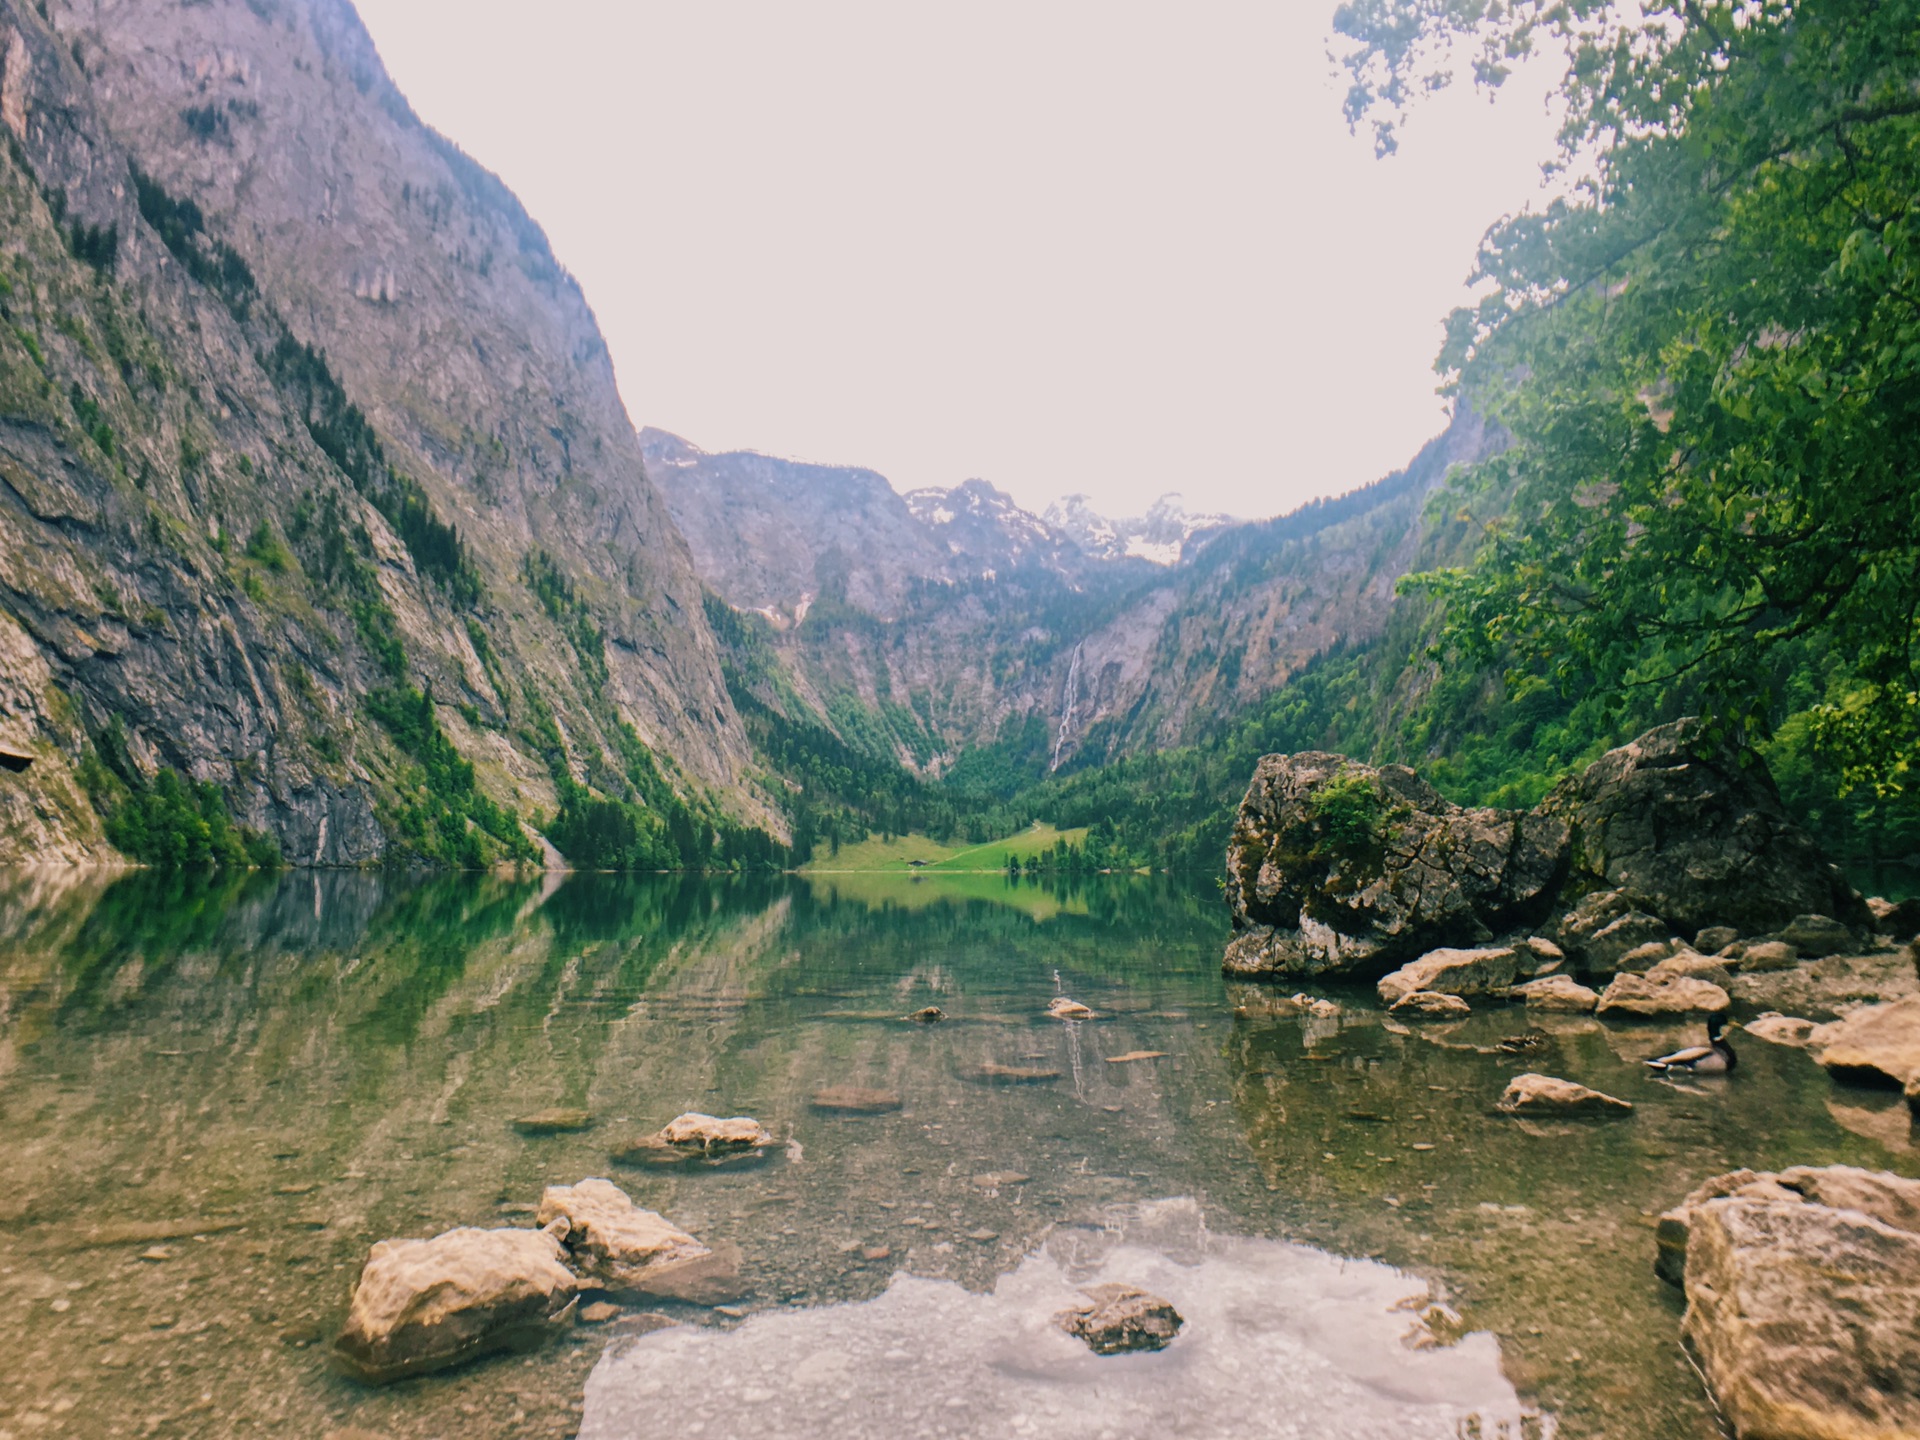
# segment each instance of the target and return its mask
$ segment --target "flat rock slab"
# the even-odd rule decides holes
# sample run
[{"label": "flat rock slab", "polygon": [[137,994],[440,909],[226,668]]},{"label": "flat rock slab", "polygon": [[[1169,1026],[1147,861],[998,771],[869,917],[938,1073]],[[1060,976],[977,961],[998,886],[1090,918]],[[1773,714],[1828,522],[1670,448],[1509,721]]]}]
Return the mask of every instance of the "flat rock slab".
[{"label": "flat rock slab", "polygon": [[1755,1038],[1770,1043],[1796,1048],[1805,1048],[1810,1045],[1812,1035],[1818,1027],[1812,1020],[1769,1012],[1741,1025],[1741,1029]]},{"label": "flat rock slab", "polygon": [[1376,989],[1382,1003],[1392,1006],[1410,994],[1426,991],[1458,996],[1505,993],[1515,982],[1518,964],[1514,947],[1475,949],[1436,949],[1378,981]]},{"label": "flat rock slab", "polygon": [[1903,1087],[1920,1077],[1920,996],[1910,996],[1890,1003],[1859,1009],[1844,1019],[1818,1027],[1809,1039],[1816,1061],[1837,1077]]},{"label": "flat rock slab", "polygon": [[1578,1116],[1624,1116],[1633,1112],[1632,1104],[1573,1082],[1535,1073],[1517,1075],[1508,1085],[1496,1106],[1501,1113],[1529,1116],[1573,1115]]},{"label": "flat rock slab", "polygon": [[836,1086],[817,1091],[811,1098],[811,1108],[827,1113],[862,1115],[875,1115],[897,1111],[903,1108],[903,1098],[897,1093],[881,1089],[850,1086]]},{"label": "flat rock slab", "polygon": [[1168,1057],[1168,1052],[1139,1050],[1106,1057],[1107,1064],[1122,1064]]},{"label": "flat rock slab", "polygon": [[1725,989],[1708,981],[1681,977],[1656,980],[1649,976],[1624,973],[1615,977],[1600,998],[1595,1011],[1598,1015],[1628,1018],[1659,1018],[1680,1015],[1721,1013],[1731,1006],[1731,998]]},{"label": "flat rock slab", "polygon": [[763,1148],[774,1144],[774,1136],[752,1117],[739,1116],[723,1119],[691,1111],[672,1120],[659,1133],[659,1138],[666,1144],[679,1146],[692,1145],[707,1150],[724,1149]]},{"label": "flat rock slab", "polygon": [[546,1230],[459,1228],[426,1240],[388,1240],[373,1245],[355,1291],[348,1319],[333,1350],[340,1367],[361,1380],[378,1383],[445,1367],[491,1351],[535,1345],[549,1332],[572,1321],[578,1281],[566,1265],[561,1242]]},{"label": "flat rock slab", "polygon": [[1841,1167],[1755,1176],[1728,1195],[1692,1201],[1687,1208],[1683,1276],[1688,1306],[1683,1329],[1721,1409],[1741,1437],[1895,1437],[1920,1434],[1920,1235],[1887,1220],[1920,1218],[1920,1183]]},{"label": "flat rock slab", "polygon": [[[1481,1332],[1450,1346],[1411,1351],[1404,1342],[1413,1308],[1429,1294],[1425,1282],[1389,1267],[1272,1241],[1235,1238],[1192,1223],[1199,1207],[1176,1201],[1139,1209],[1181,1212],[1126,1220],[1091,1253],[1083,1247],[1097,1235],[1068,1226],[980,1294],[951,1281],[897,1272],[879,1296],[855,1303],[761,1310],[726,1328],[687,1325],[609,1348],[586,1381],[579,1440],[631,1440],[644,1436],[834,1437],[838,1440],[896,1440],[907,1436],[1004,1437],[1087,1440],[1118,1436],[1344,1437],[1348,1440],[1457,1440],[1462,1433],[1515,1434],[1538,1424],[1501,1371],[1498,1342]],[[1122,1284],[1164,1297],[1187,1320],[1176,1344],[1163,1351],[1102,1357],[1054,1324],[1054,1315],[1087,1299],[1079,1287]],[[1174,1238],[1203,1236],[1195,1249]]]},{"label": "flat rock slab", "polygon": [[1085,1289],[1087,1301],[1054,1316],[1061,1328],[1084,1341],[1095,1353],[1104,1355],[1164,1349],[1176,1337],[1185,1321],[1168,1301],[1126,1284],[1113,1283]]},{"label": "flat rock slab", "polygon": [[1599,994],[1562,973],[1522,983],[1509,993],[1531,1008],[1553,1013],[1590,1013],[1597,1007]]},{"label": "flat rock slab", "polygon": [[550,1186],[545,1189],[535,1218],[544,1228],[564,1219],[566,1232],[560,1237],[573,1267],[596,1287],[619,1293],[645,1293],[648,1272],[710,1254],[708,1248],[655,1212],[637,1207],[625,1192],[606,1179],[588,1178],[572,1186]]}]

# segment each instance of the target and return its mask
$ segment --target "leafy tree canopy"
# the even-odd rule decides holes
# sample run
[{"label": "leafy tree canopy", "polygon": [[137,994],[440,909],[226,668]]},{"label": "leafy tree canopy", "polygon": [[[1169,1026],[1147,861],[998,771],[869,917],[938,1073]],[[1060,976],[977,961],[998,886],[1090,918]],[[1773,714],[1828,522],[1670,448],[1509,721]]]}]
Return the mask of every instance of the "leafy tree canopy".
[{"label": "leafy tree canopy", "polygon": [[1496,86],[1516,59],[1539,48],[1566,56],[1559,165],[1582,178],[1562,199],[1496,224],[1483,240],[1476,271],[1485,299],[1452,315],[1439,367],[1447,381],[1511,430],[1513,448],[1458,482],[1448,501],[1485,525],[1476,563],[1414,579],[1446,602],[1446,644],[1460,657],[1553,676],[1563,688],[1631,708],[1650,695],[1674,698],[1744,734],[1765,735],[1792,711],[1788,690],[1816,672],[1825,688],[1806,713],[1818,754],[1848,783],[1898,795],[1920,763],[1920,179],[1920,0],[1349,0],[1335,16],[1354,80],[1347,111],[1388,149],[1411,101],[1448,80],[1448,56],[1469,54],[1477,81]]}]

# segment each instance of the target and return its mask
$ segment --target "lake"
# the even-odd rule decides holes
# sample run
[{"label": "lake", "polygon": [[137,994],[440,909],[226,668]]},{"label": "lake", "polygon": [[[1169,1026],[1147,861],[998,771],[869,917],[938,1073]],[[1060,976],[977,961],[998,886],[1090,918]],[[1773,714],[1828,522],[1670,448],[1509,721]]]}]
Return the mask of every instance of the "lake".
[{"label": "lake", "polygon": [[[1695,1034],[1493,1007],[1450,1025],[1390,1023],[1367,990],[1326,988],[1320,1014],[1218,975],[1227,917],[1211,881],[1112,876],[1052,884],[1002,877],[413,876],[335,873],[206,878],[38,871],[0,879],[0,1401],[0,1435],[522,1436],[896,1434],[1717,1437],[1720,1427],[1678,1340],[1680,1298],[1653,1277],[1653,1217],[1704,1177],[1731,1168],[1841,1162],[1918,1172],[1899,1096],[1836,1089],[1803,1053],[1745,1039],[1733,1077],[1674,1085],[1636,1063]],[[376,1389],[333,1373],[326,1352],[369,1244],[464,1225],[529,1225],[543,1186],[600,1174],[709,1243],[739,1245],[749,1295],[729,1307],[634,1307],[546,1347]],[[789,1145],[763,1166],[694,1172],[623,1169],[609,1152],[685,1111],[756,1116]],[[1082,1284],[1137,1282],[1175,1302],[1188,1326],[1159,1354],[1096,1358],[1049,1324]],[[1507,1078],[1539,1069],[1633,1100],[1637,1112],[1618,1122],[1543,1124],[1492,1113]],[[877,1114],[826,1113],[813,1100],[832,1085],[889,1091],[901,1104]],[[511,1121],[555,1106],[588,1111],[587,1129],[527,1136]],[[1044,1013],[1063,994],[1096,1012],[1070,1023]],[[1532,1049],[1508,1054],[1499,1041],[1532,1029]],[[932,1025],[903,1018],[931,1004],[949,1017]]]}]

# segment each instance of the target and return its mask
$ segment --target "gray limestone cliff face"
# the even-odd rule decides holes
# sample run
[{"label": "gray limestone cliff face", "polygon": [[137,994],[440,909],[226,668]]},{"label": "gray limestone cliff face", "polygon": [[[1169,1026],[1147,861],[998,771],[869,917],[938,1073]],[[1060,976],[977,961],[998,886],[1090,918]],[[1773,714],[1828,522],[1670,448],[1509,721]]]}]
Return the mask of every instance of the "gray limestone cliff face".
[{"label": "gray limestone cliff face", "polygon": [[[407,683],[423,691],[486,794],[524,818],[553,806],[553,765],[609,790],[622,768],[623,721],[687,784],[764,819],[742,784],[749,748],[725,686],[687,548],[647,474],[591,311],[538,228],[499,181],[419,122],[387,77],[359,20],[345,0],[0,2],[0,118],[11,150],[1,158],[0,541],[0,743],[28,750],[42,763],[0,782],[0,860],[112,858],[75,776],[103,728],[118,721],[130,765],[147,775],[164,766],[219,784],[236,819],[272,834],[295,863],[364,863],[386,851],[407,785],[405,756],[366,712],[366,694],[393,677],[355,613],[371,597],[390,613]],[[326,414],[271,360],[278,337],[315,351],[435,525],[458,532],[466,579],[433,575],[394,504],[379,505],[320,442]],[[319,533],[348,537],[370,578],[357,593],[340,585]],[[573,617],[586,617],[601,638],[596,664]],[[558,578],[539,591],[536,560]]]},{"label": "gray limestone cliff face", "polygon": [[[921,716],[936,752],[951,753],[1037,729],[1046,764],[1113,757],[1188,742],[1214,720],[1257,703],[1331,648],[1378,638],[1393,608],[1395,582],[1413,566],[1424,536],[1423,504],[1453,466],[1485,460],[1505,443],[1498,431],[1465,407],[1406,469],[1356,493],[1268,521],[1213,525],[1181,536],[1174,564],[1125,556],[1081,511],[1061,510],[1071,525],[1048,524],[981,481],[898,497],[872,472],[803,465],[756,455],[710,455],[670,436],[646,431],[649,454],[708,585],[737,609],[764,613],[791,688],[825,713],[836,698]],[[898,758],[910,765],[926,760],[903,745]],[[824,593],[845,603],[812,608]]]}]

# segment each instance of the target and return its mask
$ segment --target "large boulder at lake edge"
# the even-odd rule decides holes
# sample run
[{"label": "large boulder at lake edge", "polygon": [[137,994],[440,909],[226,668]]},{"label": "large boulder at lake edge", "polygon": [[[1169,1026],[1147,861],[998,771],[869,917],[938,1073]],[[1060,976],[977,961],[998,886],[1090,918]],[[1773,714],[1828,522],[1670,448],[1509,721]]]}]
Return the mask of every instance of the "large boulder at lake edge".
[{"label": "large boulder at lake edge", "polygon": [[461,1228],[424,1240],[388,1240],[373,1245],[354,1294],[348,1319],[333,1350],[340,1367],[364,1381],[384,1382],[450,1365],[494,1350],[526,1347],[571,1321],[578,1282],[566,1265],[560,1240],[546,1230]]},{"label": "large boulder at lake edge", "polygon": [[1684,1332],[1721,1409],[1740,1437],[1900,1437],[1920,1433],[1920,1182],[1843,1166],[1797,1167],[1775,1175],[1741,1171],[1709,1181],[1660,1221],[1658,1269],[1687,1292]]},{"label": "large boulder at lake edge", "polygon": [[1564,871],[1566,827],[1559,819],[1453,805],[1405,766],[1372,767],[1322,752],[1262,758],[1238,814],[1229,852],[1227,889],[1237,935],[1226,956],[1226,970],[1237,975],[1300,975],[1355,970],[1377,974],[1447,944],[1469,945],[1544,914]]},{"label": "large boulder at lake edge", "polygon": [[1854,931],[1869,928],[1873,915],[1809,837],[1789,821],[1765,765],[1754,752],[1713,739],[1699,720],[1664,725],[1605,755],[1529,812],[1455,806],[1403,765],[1369,766],[1324,751],[1262,757],[1237,815],[1228,850],[1226,887],[1235,933],[1223,961],[1228,974],[1253,978],[1348,973],[1372,979],[1438,948],[1477,948],[1542,927],[1566,951],[1576,970],[1609,975],[1633,952],[1718,926],[1760,936],[1817,916]]}]

